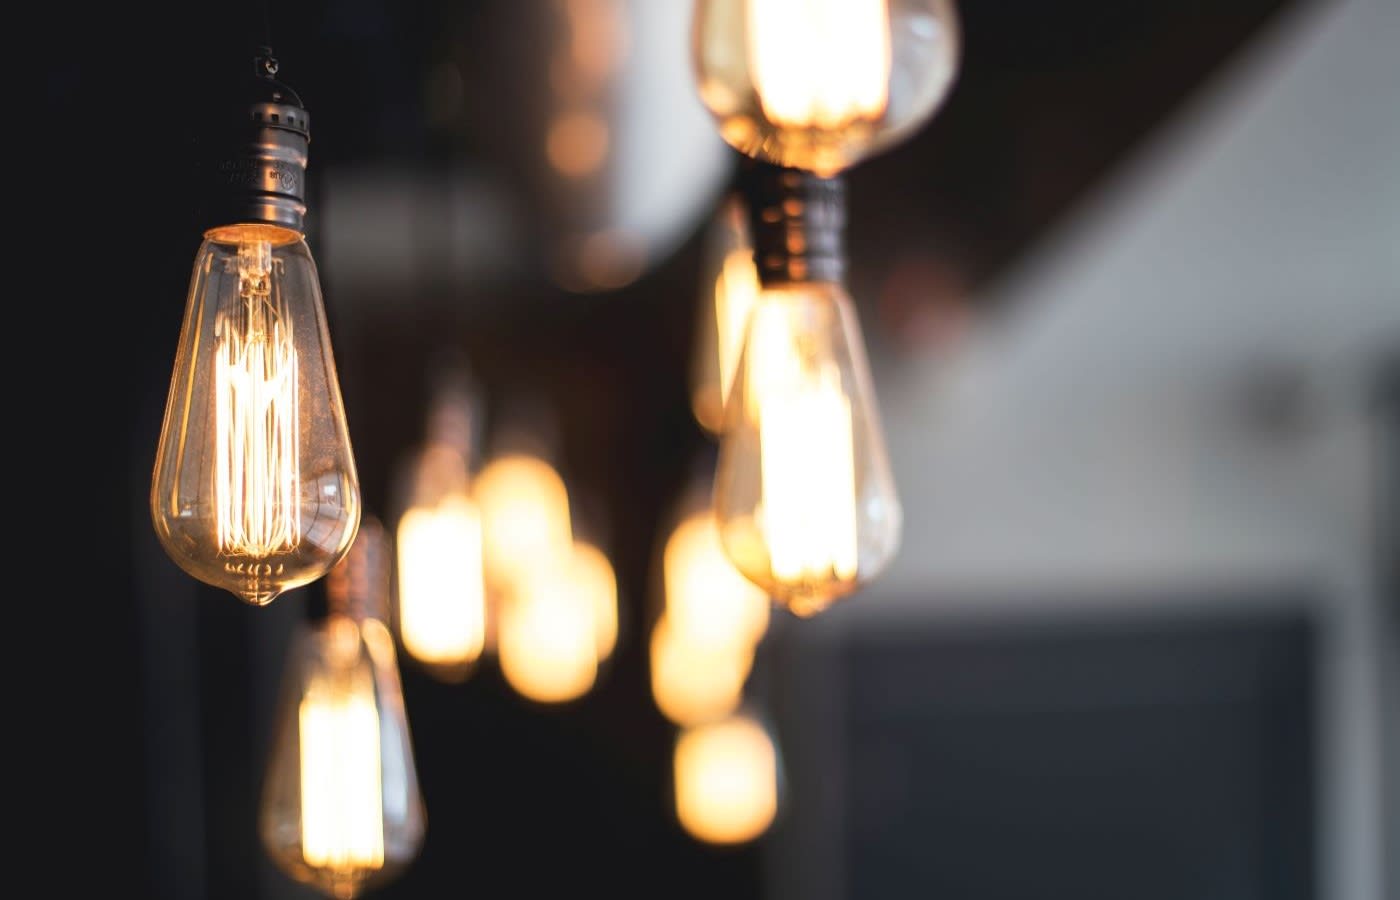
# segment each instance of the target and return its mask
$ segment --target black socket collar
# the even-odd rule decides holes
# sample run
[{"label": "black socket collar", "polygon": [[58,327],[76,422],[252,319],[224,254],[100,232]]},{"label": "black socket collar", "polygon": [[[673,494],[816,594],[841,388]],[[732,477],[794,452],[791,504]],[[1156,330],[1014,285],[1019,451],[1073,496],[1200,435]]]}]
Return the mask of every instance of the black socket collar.
[{"label": "black socket collar", "polygon": [[203,160],[205,205],[201,211],[201,227],[206,229],[223,225],[257,223],[281,226],[301,232],[304,227],[307,161],[309,145],[309,115],[296,92],[276,79],[277,63],[268,47],[256,51],[252,76],[242,81],[234,94],[220,105],[227,113],[216,111],[219,120],[205,133],[206,149]]},{"label": "black socket collar", "polygon": [[843,240],[846,217],[844,184],[840,178],[823,178],[807,171],[755,161],[743,174],[743,192],[747,203],[751,237],[760,283],[766,287],[805,282],[838,282],[842,280],[845,266]]}]

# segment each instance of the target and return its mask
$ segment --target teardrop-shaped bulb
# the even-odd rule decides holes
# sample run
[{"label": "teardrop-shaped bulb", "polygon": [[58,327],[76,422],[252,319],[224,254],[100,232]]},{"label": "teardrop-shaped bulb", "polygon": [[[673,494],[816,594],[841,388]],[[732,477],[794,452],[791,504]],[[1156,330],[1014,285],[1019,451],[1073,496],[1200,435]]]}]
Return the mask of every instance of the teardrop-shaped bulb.
[{"label": "teardrop-shaped bulb", "polygon": [[719,123],[720,133],[729,144],[752,157],[829,176],[894,143],[926,121],[948,93],[958,67],[961,43],[959,22],[951,0],[697,0],[694,22],[694,53],[699,97]]},{"label": "teardrop-shaped bulb", "polygon": [[799,283],[764,290],[751,315],[726,414],[715,484],[715,511],[725,551],[740,572],[798,615],[811,615],[853,591],[884,568],[897,550],[903,520],[889,465],[859,325],[845,290],[835,283]]},{"label": "teardrop-shaped bulb", "polygon": [[299,232],[270,225],[236,225],[209,230],[197,257],[153,474],[151,509],[156,533],[170,557],[194,578],[233,592],[251,604],[264,605],[284,591],[320,578],[344,555],[355,535],[360,515],[360,494],[314,261]]},{"label": "teardrop-shaped bulb", "polygon": [[380,621],[333,613],[320,622],[302,627],[293,644],[283,679],[283,693],[273,749],[264,782],[259,832],[268,854],[287,875],[341,900],[357,896],[367,887],[386,881],[416,856],[424,838],[425,820],[391,634]]}]

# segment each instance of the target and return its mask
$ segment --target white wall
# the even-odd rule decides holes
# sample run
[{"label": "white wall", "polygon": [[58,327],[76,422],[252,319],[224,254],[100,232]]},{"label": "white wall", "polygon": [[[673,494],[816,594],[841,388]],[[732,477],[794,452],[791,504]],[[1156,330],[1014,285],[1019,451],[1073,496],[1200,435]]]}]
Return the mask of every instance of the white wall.
[{"label": "white wall", "polygon": [[[1383,654],[1393,653],[1377,626],[1378,596],[1370,575],[1376,457],[1360,405],[1364,380],[1383,347],[1400,350],[1400,1],[1306,3],[1263,37],[1177,117],[1151,146],[987,299],[1009,313],[987,324],[956,355],[879,372],[882,408],[906,515],[905,545],[887,577],[813,629],[812,637],[921,616],[1061,615],[1075,608],[1063,589],[1086,588],[1083,605],[1110,594],[1094,587],[1166,585],[1213,576],[1234,583],[1314,583],[1320,634],[1321,888],[1334,900],[1382,900],[1380,704]],[[1302,390],[1281,433],[1263,433],[1247,424],[1244,387],[1260,362],[1292,373]]]}]

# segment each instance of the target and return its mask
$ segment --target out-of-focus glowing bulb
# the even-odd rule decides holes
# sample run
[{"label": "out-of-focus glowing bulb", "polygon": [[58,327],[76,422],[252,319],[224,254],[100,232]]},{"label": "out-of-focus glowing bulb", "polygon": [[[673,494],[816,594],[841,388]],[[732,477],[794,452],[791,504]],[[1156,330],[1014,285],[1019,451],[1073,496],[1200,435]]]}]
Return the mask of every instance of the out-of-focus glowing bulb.
[{"label": "out-of-focus glowing bulb", "polygon": [[507,455],[493,461],[484,468],[475,481],[473,495],[479,505],[482,519],[484,564],[488,583],[495,589],[509,591],[515,583],[535,569],[569,559],[573,544],[567,491],[563,481],[553,467],[538,458],[521,455]]},{"label": "out-of-focus glowing bulb", "polygon": [[882,570],[898,547],[902,516],[889,467],[857,321],[842,287],[833,282],[794,283],[765,289],[751,315],[743,353],[735,379],[736,398],[728,406],[715,489],[715,508],[725,552],[745,576],[800,615],[814,614]]},{"label": "out-of-focus glowing bulb", "polygon": [[483,649],[486,629],[486,609],[482,562],[482,519],[472,498],[458,494],[445,497],[435,505],[409,508],[400,520],[397,537],[398,561],[398,627],[405,649],[416,659],[446,677],[458,676],[479,657]]},{"label": "out-of-focus glowing bulb", "polygon": [[666,617],[689,642],[706,646],[731,645],[750,648],[762,638],[769,621],[769,600],[763,591],[737,571],[723,550],[712,512],[707,509],[682,520],[667,541],[663,557]]},{"label": "out-of-focus glowing bulb", "polygon": [[753,662],[753,646],[745,641],[705,642],[696,640],[670,620],[669,614],[663,614],[654,626],[650,641],[650,660],[652,695],[659,709],[672,722],[684,726],[713,721],[732,713],[742,701],[743,688]]},{"label": "out-of-focus glowing bulb", "polygon": [[[286,874],[340,900],[357,896],[367,887],[384,882],[410,862],[422,845],[425,823],[391,634],[380,619],[387,600],[387,548],[378,524],[368,521],[346,561],[332,575],[338,586],[328,587],[329,613],[305,626],[294,639],[284,679],[278,729],[266,774],[260,817],[260,835],[271,858]],[[368,537],[380,549],[357,552]]]},{"label": "out-of-focus glowing bulb", "polygon": [[960,29],[951,0],[699,0],[695,17],[695,59],[700,99],[719,122],[721,135],[735,148],[755,158],[828,176],[891,144],[926,120],[947,94],[957,68],[960,51]]},{"label": "out-of-focus glowing bulb", "polygon": [[697,328],[697,344],[692,365],[692,408],[698,422],[711,433],[718,433],[723,426],[723,414],[740,352],[749,314],[760,290],[741,200],[736,197],[727,202],[712,227],[708,250],[710,275],[706,278]]},{"label": "out-of-focus glowing bulb", "polygon": [[344,554],[354,537],[360,516],[360,495],[315,267],[300,232],[271,224],[235,224],[209,230],[197,257],[157,454],[150,500],[154,528],[167,554],[189,574],[258,606],[269,603],[281,592],[321,578]]},{"label": "out-of-focus glowing bulb", "polygon": [[778,804],[778,766],[776,749],[767,732],[758,722],[743,716],[735,717],[685,730],[678,739],[674,754],[674,781],[676,810],[679,821],[689,834],[701,841],[717,844],[735,844],[754,840],[768,829],[776,815]]},{"label": "out-of-focus glowing bulb", "polygon": [[595,682],[598,665],[597,599],[585,579],[580,578],[570,555],[551,564],[543,560],[537,568],[523,572],[501,606],[497,636],[497,650],[503,675],[517,692],[532,700],[548,703],[564,702],[584,695]]},{"label": "out-of-focus glowing bulb", "polygon": [[601,662],[609,657],[615,648],[618,634],[618,599],[616,577],[611,563],[605,554],[596,547],[585,542],[575,542],[572,562],[573,578],[588,597],[594,612],[594,629],[597,660]]}]

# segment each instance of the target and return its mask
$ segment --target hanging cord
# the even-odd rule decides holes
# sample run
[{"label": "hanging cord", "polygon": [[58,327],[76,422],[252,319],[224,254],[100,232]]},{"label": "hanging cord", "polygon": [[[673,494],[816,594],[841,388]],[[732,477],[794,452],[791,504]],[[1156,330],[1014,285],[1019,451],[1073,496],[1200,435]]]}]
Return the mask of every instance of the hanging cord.
[{"label": "hanging cord", "polygon": [[260,42],[255,45],[255,74],[259,77],[273,78],[277,75],[279,64],[272,51],[270,0],[263,0],[260,4],[262,25]]}]

